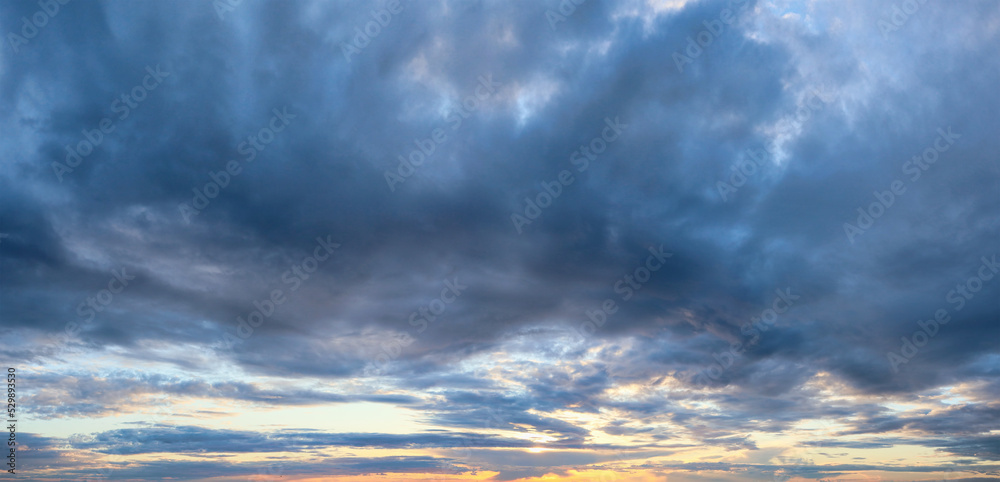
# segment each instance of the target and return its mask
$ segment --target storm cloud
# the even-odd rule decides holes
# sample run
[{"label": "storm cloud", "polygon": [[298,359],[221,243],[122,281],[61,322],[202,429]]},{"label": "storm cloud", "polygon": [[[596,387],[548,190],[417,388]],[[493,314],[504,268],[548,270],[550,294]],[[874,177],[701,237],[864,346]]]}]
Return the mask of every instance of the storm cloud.
[{"label": "storm cloud", "polygon": [[[793,0],[306,2],[50,2],[0,4],[0,24],[8,34],[0,61],[0,142],[6,155],[0,171],[0,355],[21,376],[22,429],[48,458],[23,470],[41,480],[86,476],[66,458],[159,453],[164,462],[119,466],[121,478],[244,477],[269,463],[245,454],[297,452],[303,460],[283,467],[288,477],[495,472],[496,481],[551,474],[571,480],[593,470],[651,474],[730,473],[725,477],[823,477],[865,473],[897,481],[945,471],[967,478],[998,476],[1000,322],[1000,139],[997,132],[1000,8],[992,1],[816,2]],[[378,410],[401,414],[399,433],[308,425],[315,414],[356,409],[378,423]],[[218,455],[179,474],[168,455]],[[144,430],[134,427],[150,404],[165,408]],[[283,435],[271,437],[253,412],[266,413]]]}]

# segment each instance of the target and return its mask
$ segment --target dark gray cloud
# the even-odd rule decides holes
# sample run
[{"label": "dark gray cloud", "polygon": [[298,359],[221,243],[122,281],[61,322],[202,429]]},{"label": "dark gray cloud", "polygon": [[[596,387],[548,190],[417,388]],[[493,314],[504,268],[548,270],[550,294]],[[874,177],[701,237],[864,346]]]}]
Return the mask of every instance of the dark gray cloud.
[{"label": "dark gray cloud", "polygon": [[[0,123],[6,160],[0,168],[0,336],[19,341],[0,347],[2,358],[41,369],[26,395],[42,418],[111,413],[121,400],[151,393],[286,406],[371,401],[419,408],[425,422],[458,429],[481,428],[549,434],[562,449],[593,445],[591,428],[550,415],[557,410],[628,417],[634,422],[604,424],[604,432],[654,446],[678,429],[650,428],[665,419],[704,445],[752,451],[761,444],[749,432],[783,433],[803,421],[833,418],[850,434],[875,438],[843,443],[852,448],[881,448],[880,439],[918,440],[956,456],[995,460],[1000,326],[1000,281],[984,278],[1000,248],[1000,139],[996,135],[999,9],[994,2],[925,3],[901,27],[883,37],[879,23],[893,13],[887,4],[704,0],[657,12],[646,2],[586,2],[553,29],[544,13],[558,3],[441,1],[410,3],[359,52],[345,59],[343,46],[382,4],[243,3],[220,17],[210,3],[70,2],[16,52],[9,42],[0,61]],[[735,22],[680,72],[672,56],[725,7],[736,8]],[[65,365],[107,355],[168,368],[163,375],[113,377]],[[223,366],[243,376],[361,385],[324,390],[201,381]],[[920,415],[888,408],[868,396],[940,402],[942,387],[962,387],[964,399]],[[850,239],[843,229],[897,181],[906,187],[863,233]],[[385,176],[439,129],[447,135],[404,182],[389,186]],[[512,221],[566,169],[574,178],[531,223],[518,228]],[[717,186],[764,147],[775,153],[724,200]],[[950,317],[902,365],[892,360],[939,309]],[[0,28],[17,33],[36,3],[0,4]],[[239,168],[195,216],[182,214],[233,161]],[[627,125],[600,155],[579,157],[606,126],[606,118]],[[244,340],[238,321],[266,304],[277,289],[284,298]],[[416,470],[431,460],[404,458],[357,462],[346,474],[399,465]],[[799,297],[772,324],[754,325],[785,289]],[[924,170],[913,163],[948,129],[957,134]],[[302,267],[317,248],[317,238],[340,244],[308,274]],[[658,247],[672,254],[642,282],[640,272]],[[596,330],[580,330],[608,298],[615,306]],[[829,404],[817,380],[859,400]],[[102,294],[123,269],[135,279],[111,297]],[[96,145],[67,171],[67,153],[89,143]],[[608,393],[623,385],[642,387],[643,397],[617,397]],[[475,99],[483,78],[494,80],[490,95]],[[468,286],[444,304],[448,282]],[[158,69],[167,73],[151,88],[147,76]],[[790,124],[805,105],[809,118]],[[471,95],[477,105],[455,113]],[[691,408],[694,399],[719,409]],[[114,128],[98,135],[103,118]]]},{"label": "dark gray cloud", "polygon": [[469,433],[384,434],[374,433],[332,433],[282,431],[270,434],[229,430],[215,430],[192,426],[176,426],[156,425],[151,427],[116,430],[72,437],[68,440],[74,448],[97,450],[106,453],[127,455],[145,453],[267,452],[302,451],[325,447],[408,448],[451,448],[469,446],[469,439],[474,439],[479,447],[525,447],[527,442],[497,437],[485,437]]},{"label": "dark gray cloud", "polygon": [[366,393],[350,394],[286,387],[267,389],[254,384],[237,382],[221,382],[211,383],[189,379],[172,379],[158,375],[142,375],[134,377],[97,378],[83,374],[68,374],[64,376],[31,377],[30,394],[23,397],[23,402],[32,408],[33,416],[41,418],[76,417],[83,415],[106,415],[116,413],[125,404],[141,405],[148,402],[142,398],[150,395],[162,398],[166,396],[179,400],[196,399],[211,399],[269,406],[291,406],[362,402],[384,403],[398,405],[408,405],[420,402],[420,398],[402,394],[376,394]]}]

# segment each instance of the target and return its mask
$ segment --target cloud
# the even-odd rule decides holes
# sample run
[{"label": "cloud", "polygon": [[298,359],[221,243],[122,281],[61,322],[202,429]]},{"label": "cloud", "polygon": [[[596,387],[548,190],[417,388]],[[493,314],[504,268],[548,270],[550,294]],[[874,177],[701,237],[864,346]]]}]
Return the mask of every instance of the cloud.
[{"label": "cloud", "polygon": [[[574,450],[702,448],[762,457],[774,436],[790,436],[806,447],[868,450],[903,444],[934,448],[949,457],[996,461],[996,372],[1000,281],[984,278],[983,261],[997,252],[1000,142],[996,132],[999,8],[986,0],[946,6],[928,2],[885,36],[879,22],[892,21],[893,5],[791,1],[585,2],[553,29],[546,14],[557,2],[526,6],[440,1],[406,4],[358,53],[345,58],[343,47],[367,27],[381,2],[346,5],[245,2],[220,16],[209,3],[136,4],[120,1],[67,3],[30,42],[0,56],[0,145],[9,158],[0,168],[0,313],[5,356],[31,375],[23,396],[38,419],[97,417],[133,409],[158,396],[281,406],[374,402],[419,410],[418,422],[436,430],[461,430],[492,449],[520,448],[543,440],[556,450],[551,473],[568,474]],[[254,452],[277,443],[261,433],[189,426],[107,430],[100,445],[145,453]],[[455,448],[455,435],[302,434],[278,436],[301,447]],[[437,461],[415,454],[344,461],[344,474],[429,470]],[[941,309],[950,316],[903,365],[891,359]],[[5,31],[18,32],[37,5],[0,4]],[[493,451],[503,479],[545,474],[503,459]],[[845,464],[802,472],[810,477],[875,469],[877,464]],[[391,190],[385,177],[409,157],[425,159]],[[705,46],[695,42],[728,7],[734,19]],[[198,477],[241,472],[225,464],[186,462]],[[468,286],[444,311],[434,309],[448,281]],[[800,298],[769,321],[776,290],[789,290]],[[546,198],[551,200],[520,232],[510,220]],[[309,271],[318,237],[341,246]],[[737,466],[720,462],[659,464],[649,470]],[[597,148],[608,119],[621,119],[621,135]],[[136,276],[125,289],[108,297],[115,270]],[[803,428],[828,419],[847,441]],[[244,338],[239,324],[257,309],[266,319]],[[656,271],[646,267],[651,249],[672,253]],[[163,468],[153,463],[122,469],[137,479]],[[143,86],[149,68],[168,72],[154,88]],[[865,215],[874,218],[861,235],[848,236],[844,224],[861,225]],[[935,147],[941,129],[957,133],[946,149]],[[681,71],[672,54],[699,51]],[[207,205],[192,217],[180,211],[201,197]],[[494,79],[489,96],[476,97],[484,77]],[[276,109],[290,113],[280,131],[272,121]],[[741,184],[723,199],[718,183]],[[894,182],[906,188],[883,203]],[[564,169],[574,180],[553,187]]]}]

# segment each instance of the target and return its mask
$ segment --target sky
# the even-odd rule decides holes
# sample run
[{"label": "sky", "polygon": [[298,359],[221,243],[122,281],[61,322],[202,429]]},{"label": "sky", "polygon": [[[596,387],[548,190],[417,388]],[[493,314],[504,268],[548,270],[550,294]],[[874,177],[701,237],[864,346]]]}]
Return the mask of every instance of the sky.
[{"label": "sky", "polygon": [[990,0],[820,1],[786,0],[289,1],[229,0],[160,2],[44,0],[0,3],[0,359],[15,395],[16,469],[4,480],[365,481],[982,481],[1000,478],[1000,125],[1000,3]]}]

